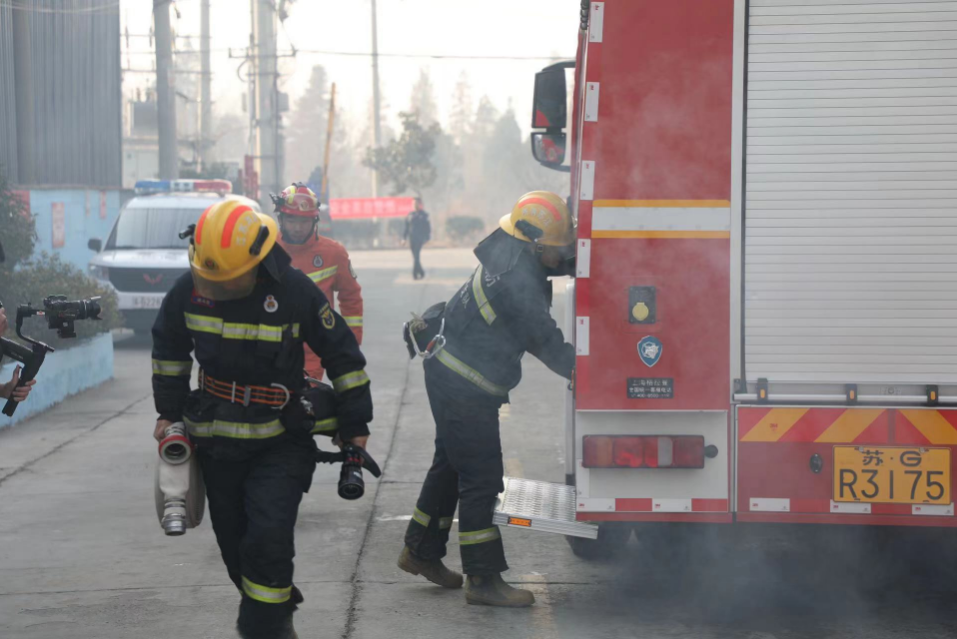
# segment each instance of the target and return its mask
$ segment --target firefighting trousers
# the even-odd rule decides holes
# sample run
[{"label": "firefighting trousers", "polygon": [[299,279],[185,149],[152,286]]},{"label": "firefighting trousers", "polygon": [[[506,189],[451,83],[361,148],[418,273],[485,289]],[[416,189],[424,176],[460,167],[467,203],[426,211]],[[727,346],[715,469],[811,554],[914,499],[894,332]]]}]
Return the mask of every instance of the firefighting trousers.
[{"label": "firefighting trousers", "polygon": [[281,625],[291,616],[294,606],[290,600],[293,581],[294,529],[302,496],[309,488],[315,467],[314,452],[306,443],[289,439],[275,442],[268,448],[250,458],[240,461],[218,459],[199,448],[199,457],[206,486],[211,521],[229,576],[244,595],[240,623],[261,628],[265,632]]},{"label": "firefighting trousers", "polygon": [[426,385],[436,428],[435,453],[406,534],[405,543],[415,555],[425,560],[440,559],[445,555],[456,506],[459,513],[459,540],[463,571],[469,575],[487,575],[508,570],[499,529],[492,524],[493,509],[497,496],[503,489],[503,465],[498,412],[500,403],[493,398],[466,400],[452,395],[426,374]]}]

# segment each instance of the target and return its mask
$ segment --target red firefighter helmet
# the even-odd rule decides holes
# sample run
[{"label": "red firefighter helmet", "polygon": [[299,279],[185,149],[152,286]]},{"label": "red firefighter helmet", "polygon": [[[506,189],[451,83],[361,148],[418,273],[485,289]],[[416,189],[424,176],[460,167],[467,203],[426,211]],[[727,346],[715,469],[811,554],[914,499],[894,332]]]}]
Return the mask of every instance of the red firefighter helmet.
[{"label": "red firefighter helmet", "polygon": [[276,207],[276,212],[297,217],[306,217],[317,218],[319,214],[319,200],[315,193],[304,184],[298,182],[289,186],[277,197],[272,197]]}]

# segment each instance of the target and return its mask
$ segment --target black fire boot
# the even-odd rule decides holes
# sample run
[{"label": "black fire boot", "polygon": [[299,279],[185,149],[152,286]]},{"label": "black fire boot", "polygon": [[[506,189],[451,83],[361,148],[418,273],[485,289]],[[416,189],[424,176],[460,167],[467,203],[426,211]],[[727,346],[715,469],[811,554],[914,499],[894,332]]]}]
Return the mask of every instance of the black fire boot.
[{"label": "black fire boot", "polygon": [[241,639],[298,639],[293,623],[293,617],[294,605],[289,602],[282,604],[266,604],[256,601],[244,596],[240,605],[239,616],[237,622],[237,631]]}]

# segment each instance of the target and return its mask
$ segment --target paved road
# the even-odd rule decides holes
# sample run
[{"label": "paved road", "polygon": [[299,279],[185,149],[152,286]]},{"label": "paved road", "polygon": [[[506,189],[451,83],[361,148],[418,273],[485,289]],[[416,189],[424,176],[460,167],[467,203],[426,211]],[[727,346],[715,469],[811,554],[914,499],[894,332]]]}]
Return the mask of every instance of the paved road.
[{"label": "paved road", "polygon": [[[783,534],[779,529],[750,531],[747,535],[712,537],[702,529],[658,528],[646,531],[612,562],[586,562],[575,557],[560,537],[510,530],[503,532],[512,569],[507,578],[534,590],[540,602],[531,610],[502,610],[465,606],[461,592],[440,590],[398,571],[395,561],[419,485],[430,460],[432,431],[419,362],[409,363],[397,331],[407,312],[449,297],[474,266],[468,251],[426,251],[427,280],[413,282],[405,252],[364,253],[353,256],[366,294],[366,345],[377,408],[371,448],[385,468],[385,477],[360,502],[346,502],[335,496],[336,469],[321,468],[303,506],[298,529],[297,583],[308,598],[296,621],[301,637],[390,638],[508,637],[517,639],[644,638],[826,639],[832,637],[956,637],[957,625],[954,536],[916,532],[902,536],[847,529]],[[183,538],[164,538],[156,522],[151,494],[155,446],[150,437],[154,416],[149,387],[149,343],[128,339],[117,343],[115,380],[17,428],[0,432],[0,637],[37,639],[230,638],[238,598],[222,567],[208,522]],[[526,362],[526,378],[503,417],[504,450],[508,472],[538,479],[562,481],[561,383],[535,361]],[[457,549],[452,548],[451,565],[458,565]],[[565,300],[556,296],[557,314]]]}]

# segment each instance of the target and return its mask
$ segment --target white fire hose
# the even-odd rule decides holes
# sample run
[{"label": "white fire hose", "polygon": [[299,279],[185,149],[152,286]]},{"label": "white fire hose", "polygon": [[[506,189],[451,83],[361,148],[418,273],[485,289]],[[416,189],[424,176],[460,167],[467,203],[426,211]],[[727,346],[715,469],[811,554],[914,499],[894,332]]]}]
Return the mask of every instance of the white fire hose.
[{"label": "white fire hose", "polygon": [[155,498],[157,514],[166,535],[173,536],[183,535],[190,528],[194,528],[201,523],[205,510],[205,487],[197,458],[193,454],[193,447],[188,438],[185,425],[180,421],[166,428],[166,435],[159,445],[159,456],[155,478]]}]

